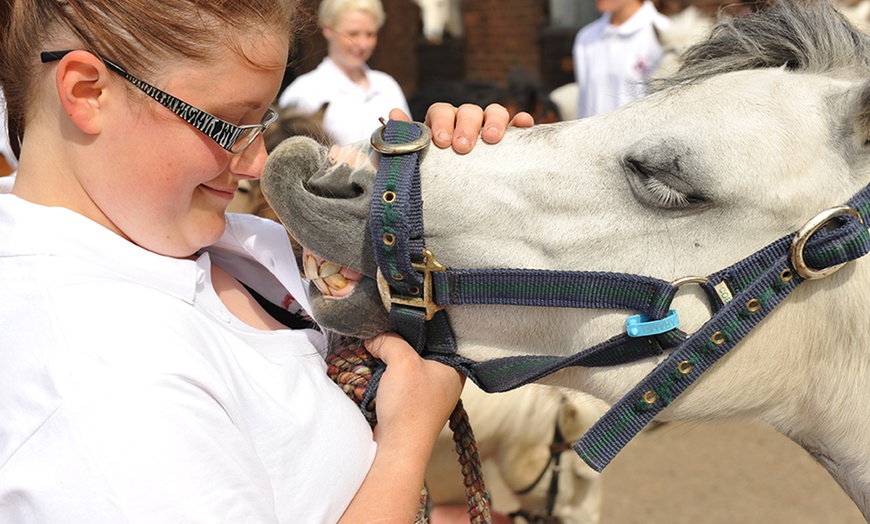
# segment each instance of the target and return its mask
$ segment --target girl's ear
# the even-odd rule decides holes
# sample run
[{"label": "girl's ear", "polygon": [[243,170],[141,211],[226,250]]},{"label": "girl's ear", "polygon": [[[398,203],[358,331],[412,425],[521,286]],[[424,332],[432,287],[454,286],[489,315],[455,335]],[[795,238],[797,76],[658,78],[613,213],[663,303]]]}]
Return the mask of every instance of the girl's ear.
[{"label": "girl's ear", "polygon": [[56,87],[62,107],[74,125],[83,132],[89,134],[98,134],[102,128],[102,120],[105,116],[105,108],[108,97],[106,89],[110,81],[107,77],[112,74],[105,66],[99,58],[89,52],[81,50],[76,50],[68,53],[60,60],[56,73]]}]

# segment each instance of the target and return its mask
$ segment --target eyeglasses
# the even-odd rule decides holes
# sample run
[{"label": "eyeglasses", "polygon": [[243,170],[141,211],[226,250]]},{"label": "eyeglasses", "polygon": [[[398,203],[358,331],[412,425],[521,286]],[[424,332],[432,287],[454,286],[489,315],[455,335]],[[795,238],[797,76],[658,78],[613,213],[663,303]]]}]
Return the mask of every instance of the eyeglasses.
[{"label": "eyeglasses", "polygon": [[[122,76],[136,87],[213,140],[224,149],[234,154],[242,152],[261,134],[278,119],[278,113],[269,107],[260,124],[237,126],[216,117],[185,102],[135,77],[119,66],[104,58],[99,57],[102,62],[111,70]],[[61,59],[73,50],[41,52],[40,56],[42,63],[47,63]]]}]

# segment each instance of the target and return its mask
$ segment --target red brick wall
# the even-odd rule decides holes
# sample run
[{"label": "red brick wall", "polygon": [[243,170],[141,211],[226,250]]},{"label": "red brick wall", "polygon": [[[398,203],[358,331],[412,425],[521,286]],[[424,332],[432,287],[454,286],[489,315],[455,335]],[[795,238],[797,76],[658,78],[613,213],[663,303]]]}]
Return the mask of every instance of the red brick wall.
[{"label": "red brick wall", "polygon": [[518,66],[535,72],[539,71],[541,62],[539,42],[541,29],[547,24],[547,2],[543,0],[464,0],[463,5],[463,15],[465,26],[466,79],[502,83],[506,82],[511,67]]}]

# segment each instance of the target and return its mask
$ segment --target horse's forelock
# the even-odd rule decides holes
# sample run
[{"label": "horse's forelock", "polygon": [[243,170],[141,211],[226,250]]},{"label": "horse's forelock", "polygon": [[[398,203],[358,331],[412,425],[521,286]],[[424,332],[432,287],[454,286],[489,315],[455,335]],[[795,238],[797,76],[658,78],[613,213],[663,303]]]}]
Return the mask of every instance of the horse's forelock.
[{"label": "horse's forelock", "polygon": [[726,72],[786,66],[788,69],[819,73],[842,71],[846,74],[864,76],[870,75],[870,38],[852,26],[840,12],[827,2],[815,0],[781,0],[758,12],[721,21],[714,30],[710,38],[690,48],[686,53],[681,69],[670,77],[651,82],[652,89],[658,90],[675,85],[692,83]]}]

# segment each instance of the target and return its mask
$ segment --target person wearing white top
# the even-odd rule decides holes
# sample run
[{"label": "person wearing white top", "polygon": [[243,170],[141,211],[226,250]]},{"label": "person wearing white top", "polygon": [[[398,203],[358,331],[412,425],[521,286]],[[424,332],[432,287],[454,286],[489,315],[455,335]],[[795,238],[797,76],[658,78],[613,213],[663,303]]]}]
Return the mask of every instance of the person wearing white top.
[{"label": "person wearing white top", "polygon": [[[326,375],[324,336],[292,313],[304,313],[308,299],[285,231],[278,223],[224,212],[242,180],[259,180],[267,154],[261,134],[278,118],[271,106],[280,88],[293,31],[295,3],[282,0],[226,0],[219,2],[88,0],[72,10],[59,3],[41,3],[37,14],[0,1],[0,34],[4,34],[0,75],[11,118],[21,122],[12,141],[22,144],[16,177],[0,177],[0,521],[4,524],[239,523],[410,521],[418,510],[426,463],[436,438],[458,400],[463,381],[455,370],[422,358],[396,334],[383,334],[364,343],[386,366],[377,395],[377,432],[373,433],[358,408]],[[488,141],[500,141],[508,124],[507,109],[455,108],[443,105],[430,111],[434,145],[447,147],[460,137],[481,136]]]},{"label": "person wearing white top", "polygon": [[315,69],[296,78],[279,97],[280,108],[294,107],[304,114],[313,114],[327,103],[323,124],[324,130],[334,143],[341,145],[369,139],[373,131],[381,125],[379,119],[385,118],[394,107],[409,112],[406,98],[399,84],[388,74],[371,69],[367,64],[377,45],[377,35],[384,22],[385,14],[380,0],[324,0],[319,6],[318,21],[328,45],[328,54]]},{"label": "person wearing white top", "polygon": [[575,76],[579,88],[578,119],[610,111],[626,103],[646,95],[645,82],[655,70],[662,56],[662,49],[656,34],[656,29],[663,31],[669,27],[670,20],[658,12],[650,0],[596,0],[597,6],[603,15],[580,30],[576,36],[573,48]]}]

